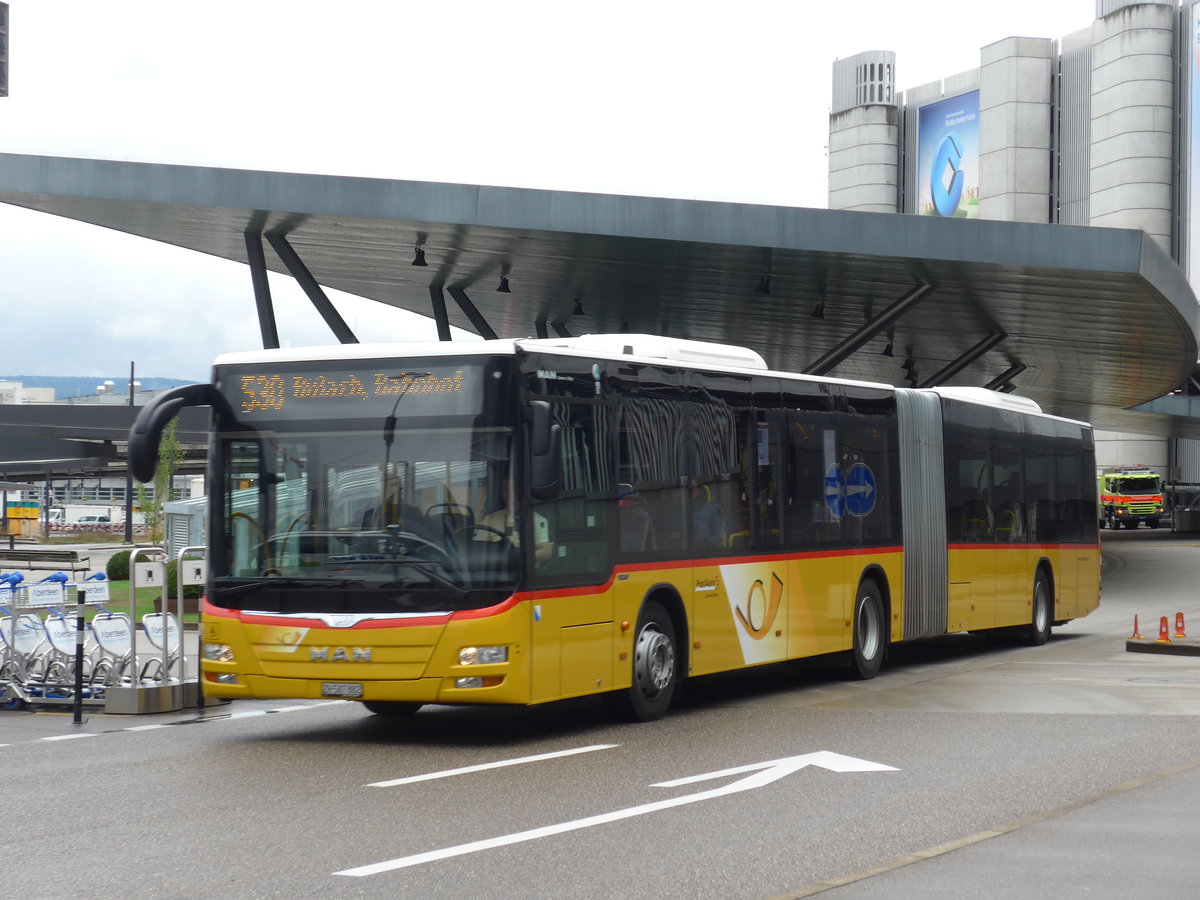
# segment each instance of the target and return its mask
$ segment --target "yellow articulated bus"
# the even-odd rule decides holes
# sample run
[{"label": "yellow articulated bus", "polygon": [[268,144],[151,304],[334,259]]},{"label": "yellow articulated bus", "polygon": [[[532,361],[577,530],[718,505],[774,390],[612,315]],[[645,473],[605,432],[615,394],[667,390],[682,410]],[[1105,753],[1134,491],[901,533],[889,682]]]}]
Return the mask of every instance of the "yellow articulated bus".
[{"label": "yellow articulated bus", "polygon": [[210,454],[209,579],[202,614],[202,681],[206,695],[229,698],[347,698],[383,715],[408,715],[424,704],[535,704],[603,692],[639,721],[663,716],[683,678],[796,658],[842,652],[857,677],[872,678],[894,642],[958,632],[1004,630],[1043,644],[1052,626],[1092,612],[1099,603],[1099,560],[1093,440],[1089,425],[1042,414],[1033,402],[978,389],[908,389],[770,371],[753,350],[624,333],[575,338],[265,350],[221,356],[212,383],[169,391],[143,410],[131,433],[130,464],[139,480],[152,476],[162,429],[184,404],[214,408]]}]

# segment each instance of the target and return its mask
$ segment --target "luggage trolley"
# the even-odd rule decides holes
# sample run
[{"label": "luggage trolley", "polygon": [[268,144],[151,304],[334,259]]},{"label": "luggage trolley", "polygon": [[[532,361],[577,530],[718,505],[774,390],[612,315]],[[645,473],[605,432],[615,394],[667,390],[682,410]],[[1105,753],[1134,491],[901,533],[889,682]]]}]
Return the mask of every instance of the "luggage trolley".
[{"label": "luggage trolley", "polygon": [[90,623],[97,649],[92,666],[93,682],[98,682],[107,687],[127,687],[133,683],[132,670],[134,632],[129,618],[126,614],[112,612],[101,603],[97,603],[98,611]]},{"label": "luggage trolley", "polygon": [[21,708],[35,695],[41,695],[41,666],[44,655],[45,632],[37,615],[19,612],[20,599],[18,586],[23,579],[19,572],[0,577],[0,699],[7,708]]},{"label": "luggage trolley", "polygon": [[19,572],[0,577],[0,601],[6,601],[9,605],[0,605],[0,693],[7,708],[20,708],[30,701],[51,702],[68,699],[60,690],[60,686],[47,680],[48,668],[56,656],[42,620],[34,611],[45,607],[50,603],[61,603],[63,595],[62,586],[65,574],[60,581],[53,576],[36,583],[26,583]]}]

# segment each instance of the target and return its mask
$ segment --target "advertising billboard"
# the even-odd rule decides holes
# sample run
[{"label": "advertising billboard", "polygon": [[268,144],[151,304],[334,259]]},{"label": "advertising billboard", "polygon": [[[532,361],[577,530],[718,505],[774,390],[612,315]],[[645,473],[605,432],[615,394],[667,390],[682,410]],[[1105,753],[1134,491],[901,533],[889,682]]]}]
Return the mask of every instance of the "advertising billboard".
[{"label": "advertising billboard", "polygon": [[921,107],[919,111],[918,129],[917,214],[947,217],[977,218],[979,195],[979,91],[973,91]]}]

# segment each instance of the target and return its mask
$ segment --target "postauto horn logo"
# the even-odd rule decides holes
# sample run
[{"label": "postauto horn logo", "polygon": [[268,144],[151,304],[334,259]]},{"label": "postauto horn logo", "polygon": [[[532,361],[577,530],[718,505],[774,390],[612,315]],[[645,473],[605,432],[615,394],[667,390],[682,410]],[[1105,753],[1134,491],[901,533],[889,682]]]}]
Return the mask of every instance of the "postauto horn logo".
[{"label": "postauto horn logo", "polygon": [[957,211],[961,200],[964,186],[964,173],[962,168],[963,154],[962,142],[956,133],[950,132],[944,139],[935,155],[930,174],[930,188],[932,202],[938,214],[944,217],[953,217]]}]

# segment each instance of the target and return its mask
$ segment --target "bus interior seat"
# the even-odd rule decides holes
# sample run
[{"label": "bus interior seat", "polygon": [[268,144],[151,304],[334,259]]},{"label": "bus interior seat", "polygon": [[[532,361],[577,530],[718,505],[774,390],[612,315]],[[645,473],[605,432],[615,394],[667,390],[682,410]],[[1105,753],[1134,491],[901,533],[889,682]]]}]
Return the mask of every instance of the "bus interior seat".
[{"label": "bus interior seat", "polygon": [[972,500],[964,504],[962,516],[962,535],[964,540],[973,541],[985,540],[992,536],[992,532],[986,505],[982,500]]},{"label": "bus interior seat", "polygon": [[1002,504],[997,511],[995,532],[997,538],[1010,542],[1015,542],[1022,538],[1024,531],[1021,504],[1014,502]]}]

